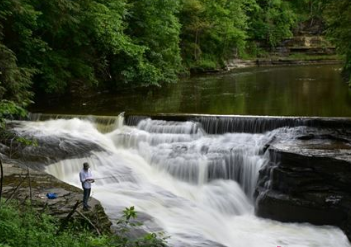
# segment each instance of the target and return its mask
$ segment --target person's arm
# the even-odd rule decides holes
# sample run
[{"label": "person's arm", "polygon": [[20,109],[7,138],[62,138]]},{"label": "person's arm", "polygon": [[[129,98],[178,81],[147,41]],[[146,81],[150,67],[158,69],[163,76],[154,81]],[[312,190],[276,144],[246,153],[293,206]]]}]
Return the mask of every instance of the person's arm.
[{"label": "person's arm", "polygon": [[84,183],[85,181],[85,177],[83,173],[81,171],[79,174],[81,183]]},{"label": "person's arm", "polygon": [[93,176],[90,170],[89,172],[89,178],[88,176],[87,181],[91,182],[89,183],[94,183],[95,181],[93,178]]}]

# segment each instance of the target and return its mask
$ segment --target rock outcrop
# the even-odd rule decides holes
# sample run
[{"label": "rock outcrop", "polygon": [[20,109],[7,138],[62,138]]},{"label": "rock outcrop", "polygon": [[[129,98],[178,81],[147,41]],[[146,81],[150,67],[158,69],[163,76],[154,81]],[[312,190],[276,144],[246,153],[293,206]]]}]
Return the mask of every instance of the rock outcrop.
[{"label": "rock outcrop", "polygon": [[341,63],[341,59],[336,54],[336,49],[325,37],[324,33],[325,27],[321,19],[312,19],[299,23],[293,32],[293,37],[286,39],[281,42],[276,47],[272,48],[271,45],[265,42],[257,42],[256,45],[267,53],[259,55],[254,59],[239,59],[235,53],[234,57],[226,62],[226,70],[232,70],[242,68],[261,66],[278,66],[301,65],[328,64],[337,64]]},{"label": "rock outcrop", "polygon": [[263,169],[260,172],[256,193],[256,214],[261,217],[268,218],[284,222],[307,222],[318,225],[331,225],[340,227],[351,241],[351,135],[344,130],[320,130],[305,128],[301,128],[289,133],[289,131],[277,134],[274,143],[271,143],[268,149],[270,161],[268,165]]},{"label": "rock outcrop", "polygon": [[[39,211],[44,212],[60,219],[65,219],[75,206],[78,201],[79,205],[71,218],[84,222],[94,230],[98,229],[101,232],[109,233],[111,224],[99,201],[91,197],[89,203],[91,207],[91,211],[81,211],[82,207],[81,203],[82,197],[82,190],[65,183],[46,173],[38,171],[28,168],[28,169],[12,164],[4,164],[3,196],[5,201],[15,200],[20,203],[30,202],[33,208]],[[55,193],[57,198],[48,200],[47,193]]]},{"label": "rock outcrop", "polygon": [[25,163],[36,170],[44,170],[45,166],[59,161],[65,159],[69,159],[85,157],[89,156],[93,151],[103,151],[104,149],[98,144],[90,140],[71,136],[68,134],[56,135],[36,135],[36,130],[25,130],[21,128],[21,122],[12,122],[7,126],[9,130],[0,132],[0,152],[4,160],[12,161],[16,160],[21,163]]}]

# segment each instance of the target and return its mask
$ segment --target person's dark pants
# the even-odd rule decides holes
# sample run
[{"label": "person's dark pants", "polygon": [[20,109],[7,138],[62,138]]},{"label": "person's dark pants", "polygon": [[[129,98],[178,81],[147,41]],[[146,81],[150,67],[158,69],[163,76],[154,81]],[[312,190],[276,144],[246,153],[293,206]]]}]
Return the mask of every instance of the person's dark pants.
[{"label": "person's dark pants", "polygon": [[88,200],[90,196],[91,190],[92,189],[89,189],[83,188],[83,207],[87,209],[89,207],[88,204]]}]

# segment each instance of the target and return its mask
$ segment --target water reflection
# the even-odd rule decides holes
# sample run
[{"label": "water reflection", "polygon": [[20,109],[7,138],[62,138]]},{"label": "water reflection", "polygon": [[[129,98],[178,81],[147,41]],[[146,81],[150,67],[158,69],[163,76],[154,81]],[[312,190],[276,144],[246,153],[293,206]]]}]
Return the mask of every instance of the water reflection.
[{"label": "water reflection", "polygon": [[195,77],[182,80],[178,83],[165,86],[161,88],[145,89],[124,92],[119,95],[100,94],[88,100],[63,100],[59,103],[51,104],[39,101],[31,110],[37,112],[87,114],[110,115],[116,115],[120,112],[125,111],[131,113],[193,113],[216,114],[263,115],[288,116],[351,116],[351,92],[340,76],[340,65],[324,65],[318,66],[280,67],[246,69],[224,74]]}]

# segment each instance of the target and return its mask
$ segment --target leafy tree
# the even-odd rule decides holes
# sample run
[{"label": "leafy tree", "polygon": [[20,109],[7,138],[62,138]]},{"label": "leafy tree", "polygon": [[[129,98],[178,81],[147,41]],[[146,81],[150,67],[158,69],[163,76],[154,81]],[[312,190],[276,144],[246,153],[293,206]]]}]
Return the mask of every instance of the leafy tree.
[{"label": "leafy tree", "polygon": [[259,8],[254,8],[250,14],[250,38],[253,40],[261,41],[267,44],[268,46],[273,47],[277,46],[282,40],[292,37],[292,29],[296,22],[296,15],[291,8],[290,1],[282,0],[257,0]]},{"label": "leafy tree", "polygon": [[181,64],[179,52],[179,32],[180,26],[175,14],[178,10],[178,1],[150,1],[80,0],[76,1],[64,0],[41,1],[37,0],[5,0],[0,3],[0,21],[3,44],[2,51],[6,51],[7,58],[12,50],[12,61],[18,61],[19,67],[23,66],[34,70],[21,70],[21,73],[27,76],[29,82],[34,71],[37,72],[34,78],[36,87],[47,93],[65,93],[69,90],[88,88],[98,85],[114,88],[121,83],[136,83],[140,85],[148,85],[175,80]]},{"label": "leafy tree", "polygon": [[46,43],[48,47],[38,58],[38,64],[41,75],[37,81],[46,92],[63,92],[71,88],[91,87],[93,85],[97,85],[99,81],[105,81],[109,76],[107,56],[113,52],[116,52],[122,48],[124,40],[121,13],[123,13],[123,4],[118,1],[90,1],[84,0],[74,1],[66,0],[38,1],[32,0],[36,10],[42,13],[38,19],[38,25],[40,28],[40,36]]},{"label": "leafy tree", "polygon": [[30,102],[32,89],[40,93],[62,94],[101,87],[113,90],[126,86],[131,87],[143,85],[160,85],[165,82],[174,82],[183,68],[202,70],[213,69],[224,66],[226,60],[231,57],[244,55],[247,41],[252,44],[256,41],[264,42],[268,47],[274,47],[283,39],[291,37],[291,31],[298,17],[305,16],[318,16],[321,0],[302,0],[298,1],[278,0],[115,0],[52,0],[48,1],[34,0],[1,0],[0,8],[0,99],[11,100],[25,106]]},{"label": "leafy tree", "polygon": [[26,68],[22,68],[17,65],[16,58],[13,52],[4,45],[0,43],[0,102],[7,100],[14,102],[20,106],[25,107],[31,102],[31,98],[32,94],[29,90],[32,83],[31,78],[33,74],[33,70]]},{"label": "leafy tree", "polygon": [[301,0],[297,1],[290,1],[290,4],[299,21],[311,20],[313,25],[313,20],[316,18],[321,18],[321,13],[322,15],[321,8],[321,4],[320,0]]},{"label": "leafy tree", "polygon": [[255,6],[255,1],[231,0],[209,1],[211,0],[182,0],[182,9],[179,15],[180,20],[183,25],[181,35],[182,42],[181,46],[185,62],[189,67],[209,69],[223,66],[225,59],[234,54],[240,54],[243,50],[247,36],[248,20],[247,12]]},{"label": "leafy tree", "polygon": [[123,60],[124,64],[119,61],[115,64],[122,68],[121,74],[126,82],[131,81],[135,81],[142,85],[149,84],[153,84],[157,85],[161,82],[172,82],[176,81],[181,65],[179,42],[180,25],[176,15],[179,9],[178,1],[170,0],[128,0],[128,13],[126,16],[126,21],[128,25],[126,29],[126,33],[135,44],[143,48],[143,52],[128,58]]},{"label": "leafy tree", "polygon": [[[8,27],[6,24],[9,20],[19,18],[21,10],[13,1],[8,0],[0,1],[0,103],[4,106],[11,106],[12,102],[22,107],[26,107],[31,101],[32,94],[30,90],[32,83],[31,79],[35,70],[27,67],[23,67],[19,65],[15,54],[9,47],[4,44],[8,38],[7,33],[9,32]],[[28,37],[25,34],[28,30],[23,27],[21,34],[24,39]],[[19,29],[20,29],[20,25],[13,27]],[[13,39],[13,43],[9,42],[11,45],[17,41]],[[12,107],[8,107],[9,110]]]},{"label": "leafy tree", "polygon": [[349,84],[351,85],[351,41],[350,43],[351,37],[350,27],[351,19],[351,2],[347,0],[329,1],[331,0],[320,0],[323,5],[324,9],[323,13],[327,24],[327,34],[331,40],[336,46],[339,53],[345,55],[345,59],[344,72],[348,79]]}]

